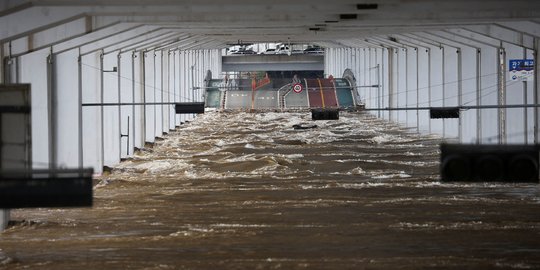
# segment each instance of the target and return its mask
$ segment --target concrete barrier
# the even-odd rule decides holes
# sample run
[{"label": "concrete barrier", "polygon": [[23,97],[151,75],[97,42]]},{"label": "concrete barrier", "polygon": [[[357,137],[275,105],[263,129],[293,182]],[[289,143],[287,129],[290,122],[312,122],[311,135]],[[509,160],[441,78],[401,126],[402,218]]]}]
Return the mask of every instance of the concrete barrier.
[{"label": "concrete barrier", "polygon": [[312,116],[312,120],[339,120],[339,110],[334,108],[330,109],[317,108],[311,110]]}]

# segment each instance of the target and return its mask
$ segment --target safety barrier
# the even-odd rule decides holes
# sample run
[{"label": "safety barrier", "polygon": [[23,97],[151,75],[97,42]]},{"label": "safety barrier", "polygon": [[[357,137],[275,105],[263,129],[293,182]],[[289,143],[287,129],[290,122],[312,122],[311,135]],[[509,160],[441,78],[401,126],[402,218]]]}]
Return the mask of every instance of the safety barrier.
[{"label": "safety barrier", "polygon": [[440,172],[442,181],[477,181],[518,182],[539,182],[539,145],[485,145],[463,144],[441,144],[441,155]]}]

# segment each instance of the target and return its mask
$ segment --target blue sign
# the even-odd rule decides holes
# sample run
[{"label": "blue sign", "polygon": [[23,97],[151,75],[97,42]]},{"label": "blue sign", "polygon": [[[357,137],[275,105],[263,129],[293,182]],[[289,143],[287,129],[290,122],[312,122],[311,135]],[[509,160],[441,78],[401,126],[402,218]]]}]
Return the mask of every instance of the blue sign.
[{"label": "blue sign", "polygon": [[508,66],[510,74],[512,80],[520,80],[525,81],[532,80],[534,76],[534,68],[535,66],[534,59],[511,59]]},{"label": "blue sign", "polygon": [[534,70],[534,59],[511,59],[513,60],[509,60],[509,71],[530,71]]}]

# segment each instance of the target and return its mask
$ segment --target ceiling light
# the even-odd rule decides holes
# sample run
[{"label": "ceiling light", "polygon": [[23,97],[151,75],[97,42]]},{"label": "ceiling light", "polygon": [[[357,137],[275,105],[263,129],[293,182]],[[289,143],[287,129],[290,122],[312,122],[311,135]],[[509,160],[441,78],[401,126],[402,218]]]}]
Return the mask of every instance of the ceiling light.
[{"label": "ceiling light", "polygon": [[372,4],[374,3],[368,4],[370,3],[366,3],[362,4],[357,4],[357,9],[360,10],[371,10],[376,9],[378,8],[378,4]]},{"label": "ceiling light", "polygon": [[358,15],[357,17],[357,14],[340,14],[340,19],[344,20],[348,20],[357,19]]}]

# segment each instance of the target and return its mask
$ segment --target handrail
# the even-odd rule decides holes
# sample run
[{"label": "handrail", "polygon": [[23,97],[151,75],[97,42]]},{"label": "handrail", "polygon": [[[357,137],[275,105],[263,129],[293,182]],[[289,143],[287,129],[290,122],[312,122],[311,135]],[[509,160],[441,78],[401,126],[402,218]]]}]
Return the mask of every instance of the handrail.
[{"label": "handrail", "polygon": [[[284,99],[285,95],[286,95],[291,91],[292,87],[292,83],[289,83],[284,85],[280,88],[279,88],[277,92],[278,92],[279,101],[280,105],[279,103],[280,108],[284,108]],[[285,90],[285,88],[288,88],[288,91],[283,95],[282,96],[280,92],[283,90]]]}]

